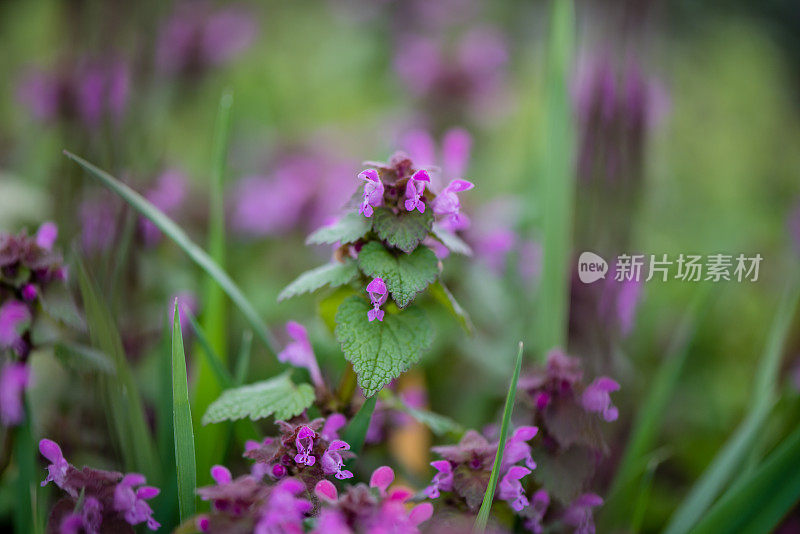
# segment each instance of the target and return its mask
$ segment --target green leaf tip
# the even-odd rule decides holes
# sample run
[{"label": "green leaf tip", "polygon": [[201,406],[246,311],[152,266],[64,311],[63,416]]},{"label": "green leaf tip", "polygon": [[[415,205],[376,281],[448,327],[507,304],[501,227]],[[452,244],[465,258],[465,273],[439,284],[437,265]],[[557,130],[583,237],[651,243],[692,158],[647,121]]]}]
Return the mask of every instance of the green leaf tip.
[{"label": "green leaf tip", "polygon": [[300,414],[313,403],[315,396],[314,388],[308,384],[295,384],[291,380],[288,372],[267,380],[226,390],[209,407],[202,419],[203,425],[229,420],[233,421],[248,417],[253,420],[264,418],[274,415],[276,420],[285,420]]},{"label": "green leaf tip", "polygon": [[328,285],[331,289],[350,283],[358,274],[356,263],[349,259],[342,263],[335,261],[308,271],[302,274],[282,290],[277,299],[279,302],[305,293],[313,292]]},{"label": "green leaf tip", "polygon": [[196,465],[194,433],[193,429],[189,399],[184,346],[179,317],[178,302],[175,298],[173,321],[172,342],[172,387],[174,440],[180,517],[182,521],[193,515],[195,511]]},{"label": "green leaf tip", "polygon": [[383,321],[368,321],[367,312],[372,308],[366,300],[357,296],[350,296],[342,302],[337,311],[335,334],[342,347],[346,359],[351,362],[358,378],[358,383],[366,397],[370,397],[376,393],[386,384],[407,370],[412,364],[417,362],[423,352],[430,348],[434,333],[425,313],[420,308],[410,307],[397,313],[387,312]]}]

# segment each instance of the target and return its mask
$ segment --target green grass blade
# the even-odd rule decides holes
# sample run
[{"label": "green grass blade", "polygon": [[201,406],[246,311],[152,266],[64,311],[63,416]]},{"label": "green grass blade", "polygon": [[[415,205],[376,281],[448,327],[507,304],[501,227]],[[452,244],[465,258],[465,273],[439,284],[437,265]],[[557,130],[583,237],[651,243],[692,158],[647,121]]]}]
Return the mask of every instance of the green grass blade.
[{"label": "green grass blade", "polygon": [[249,370],[252,344],[252,332],[248,330],[243,333],[240,348],[237,359],[234,376],[234,382],[235,386],[241,386],[245,381]]},{"label": "green grass blade", "polygon": [[715,533],[765,533],[772,532],[779,522],[800,499],[800,428],[796,428],[777,448],[767,459],[740,484],[723,495],[691,532],[698,534]]},{"label": "green grass blade", "polygon": [[517,384],[521,369],[522,356],[523,352],[523,343],[520,341],[514,371],[510,382],[503,414],[498,447],[491,474],[489,483],[481,506],[474,525],[473,532],[480,533],[485,531],[494,498],[495,491],[499,477],[499,471],[509,428],[511,415],[513,411],[517,388]]},{"label": "green grass blade", "polygon": [[[200,346],[205,357],[203,360],[212,373],[218,385],[223,389],[233,387],[233,379],[230,373],[213,347],[204,330],[193,315],[188,309],[184,308],[183,311],[196,335],[197,341]],[[217,388],[215,395],[219,394],[219,388]],[[197,388],[201,387],[198,381]]]},{"label": "green grass blade", "polygon": [[106,303],[101,299],[97,287],[79,257],[77,261],[79,283],[91,340],[94,347],[110,357],[114,367],[114,373],[110,375],[99,375],[98,380],[109,407],[108,418],[127,469],[145,474],[151,483],[157,483],[160,479],[160,472],[156,460],[154,448],[146,420],[142,400],[124,351],[121,338]]},{"label": "green grass blade", "polygon": [[[171,353],[171,341],[172,319],[168,311],[163,318],[162,337],[157,349],[158,383],[158,394],[156,410],[156,431],[157,449],[165,472],[171,472],[175,463],[172,380],[172,361],[166,355]],[[177,480],[169,476],[163,480],[160,494],[154,502],[155,515],[165,531],[172,531],[178,522]]]},{"label": "green grass blade", "polygon": [[172,340],[172,383],[174,440],[180,520],[184,521],[195,513],[196,467],[194,434],[189,400],[184,347],[179,318],[177,299],[174,308]]},{"label": "green grass blade", "polygon": [[173,221],[157,208],[139,194],[117,179],[106,172],[69,151],[64,151],[65,155],[82,167],[106,186],[120,196],[141,214],[147,218],[167,236],[171,239],[199,266],[220,285],[223,290],[240,310],[251,325],[255,333],[275,356],[278,352],[278,345],[252,305],[241,290],[221,267],[201,248],[191,240],[185,232]]},{"label": "green grass blade", "polygon": [[343,440],[351,445],[351,450],[356,454],[360,454],[365,441],[368,428],[376,405],[378,395],[374,395],[367,399],[356,414],[342,432]]},{"label": "green grass blade", "polygon": [[13,521],[15,532],[33,532],[36,521],[36,513],[31,490],[38,485],[36,478],[37,453],[38,449],[33,440],[31,428],[30,412],[27,401],[24,405],[25,415],[24,423],[15,428],[7,428],[7,432],[15,432],[14,441],[14,456],[17,468],[16,493],[18,497],[13,510]]},{"label": "green grass blade", "polygon": [[740,425],[715,457],[674,514],[664,534],[682,534],[689,531],[703,515],[742,464],[773,406],[776,394],[776,383],[783,349],[796,308],[800,294],[800,285],[795,277],[784,294],[768,338],[767,344],[757,372],[750,410]]},{"label": "green grass blade", "polygon": [[543,263],[539,294],[534,320],[538,355],[543,359],[547,351],[555,347],[565,347],[566,342],[572,236],[572,216],[574,200],[575,174],[573,167],[573,120],[568,91],[568,86],[572,65],[575,18],[573,0],[553,0],[548,40],[545,103],[543,170],[541,201],[543,208]]},{"label": "green grass blade", "polygon": [[701,311],[706,309],[710,289],[704,289],[692,302],[673,338],[673,342],[648,389],[647,395],[636,417],[631,434],[601,514],[600,522],[608,529],[610,522],[619,520],[624,521],[629,517],[629,508],[634,502],[634,494],[640,485],[637,481],[647,468],[647,462],[642,461],[653,449],[670,400],[677,385],[694,336]]}]

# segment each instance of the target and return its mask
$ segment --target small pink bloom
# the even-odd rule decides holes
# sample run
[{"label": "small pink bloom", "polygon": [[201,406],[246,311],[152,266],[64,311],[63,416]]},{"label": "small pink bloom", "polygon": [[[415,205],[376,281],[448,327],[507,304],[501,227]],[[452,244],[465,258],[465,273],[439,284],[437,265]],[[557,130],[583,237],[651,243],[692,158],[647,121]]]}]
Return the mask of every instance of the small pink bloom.
[{"label": "small pink bloom", "polygon": [[294,459],[297,464],[305,465],[310,467],[314,465],[316,458],[312,453],[313,447],[313,440],[316,434],[309,426],[302,426],[298,432],[295,442],[295,445],[298,452]]},{"label": "small pink bloom", "polygon": [[367,169],[358,174],[358,178],[365,181],[363,199],[359,212],[367,217],[371,217],[373,213],[373,208],[383,205],[384,186],[379,177],[378,172],[374,169]]},{"label": "small pink bloom", "polygon": [[432,516],[433,512],[433,505],[430,503],[421,503],[416,506],[410,511],[408,516],[410,521],[412,525],[417,526],[422,523],[428,520]]},{"label": "small pink bloom", "polygon": [[220,465],[216,465],[211,468],[211,475],[218,485],[225,485],[231,483],[232,479],[232,475],[230,471],[225,467]]},{"label": "small pink bloom", "polygon": [[17,425],[22,422],[24,416],[23,401],[24,391],[28,387],[30,380],[30,373],[28,368],[24,363],[18,362],[9,362],[5,364],[0,372],[0,423],[8,427]]},{"label": "small pink bloom", "polygon": [[379,308],[387,301],[388,292],[385,284],[382,278],[378,277],[373,279],[367,286],[366,290],[369,294],[373,309],[368,311],[368,319],[370,323],[375,320],[382,321],[384,317],[384,311]]},{"label": "small pink bloom", "polygon": [[507,501],[514,510],[518,512],[527,506],[529,502],[524,492],[520,479],[530,474],[530,470],[520,466],[512,466],[503,477],[498,487],[498,497]]},{"label": "small pink bloom", "polygon": [[465,216],[460,213],[460,201],[456,193],[470,190],[474,188],[474,184],[468,181],[460,179],[455,179],[450,182],[437,196],[432,202],[432,206],[435,214],[445,216],[445,221],[448,227],[454,230],[463,229],[468,225],[468,221]]},{"label": "small pink bloom", "polygon": [[620,386],[617,382],[607,377],[600,377],[596,379],[585,389],[581,398],[581,402],[585,410],[589,412],[596,412],[601,413],[603,418],[608,422],[616,420],[618,416],[618,409],[612,405],[609,393],[619,390]]},{"label": "small pink bloom", "polygon": [[64,457],[59,445],[53,441],[48,439],[42,439],[39,443],[39,449],[41,454],[52,463],[47,468],[48,474],[44,481],[42,481],[41,486],[45,486],[48,482],[52,481],[60,488],[64,489],[64,485],[69,467],[69,464]]},{"label": "small pink bloom", "polygon": [[286,332],[293,340],[278,355],[279,361],[308,369],[313,383],[321,388],[324,384],[314,352],[310,342],[306,328],[299,323],[290,320],[286,325]]},{"label": "small pink bloom", "polygon": [[451,491],[454,478],[452,466],[448,460],[438,460],[430,463],[430,465],[438,471],[434,476],[430,484],[424,491],[427,496],[432,499],[437,499],[440,495],[440,491]]},{"label": "small pink bloom", "polygon": [[387,466],[382,466],[373,471],[370,479],[369,486],[374,488],[378,488],[382,496],[385,496],[387,488],[393,481],[395,476],[393,470]]},{"label": "small pink bloom", "polygon": [[47,250],[51,250],[57,238],[58,233],[58,229],[55,223],[51,222],[44,222],[39,228],[36,234],[36,244],[41,248]]},{"label": "small pink bloom", "polygon": [[348,479],[353,477],[353,473],[347,470],[343,470],[344,463],[341,454],[337,451],[346,451],[350,449],[350,445],[343,441],[339,440],[334,440],[322,456],[321,463],[324,473],[328,475],[334,474],[336,478],[341,480]]},{"label": "small pink bloom", "polygon": [[318,482],[315,487],[314,492],[320,499],[330,502],[334,502],[338,500],[338,492],[334,484],[327,480],[323,479]]},{"label": "small pink bloom", "polygon": [[430,178],[426,170],[419,170],[409,179],[406,185],[405,196],[406,199],[404,204],[407,211],[412,212],[415,208],[421,213],[425,213],[425,204],[422,196],[425,190],[425,184],[430,182]]},{"label": "small pink bloom", "polygon": [[0,349],[5,349],[12,348],[19,353],[24,347],[25,343],[21,336],[31,319],[30,311],[24,303],[14,300],[7,300],[0,308]]}]

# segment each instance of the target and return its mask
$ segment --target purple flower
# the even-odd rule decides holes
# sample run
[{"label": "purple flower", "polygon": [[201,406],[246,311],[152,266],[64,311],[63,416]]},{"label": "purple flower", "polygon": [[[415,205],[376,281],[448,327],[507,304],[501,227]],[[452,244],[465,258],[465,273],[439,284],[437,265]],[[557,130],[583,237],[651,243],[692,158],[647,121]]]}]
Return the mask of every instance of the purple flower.
[{"label": "purple flower", "polygon": [[[153,187],[144,193],[145,198],[168,216],[173,217],[183,204],[187,195],[187,176],[177,169],[171,169],[164,172],[157,178]],[[151,246],[159,242],[162,236],[161,232],[148,218],[140,218],[140,228],[145,244]]]},{"label": "purple flower", "polygon": [[430,463],[430,465],[438,471],[434,476],[429,486],[424,491],[425,495],[432,499],[437,499],[440,495],[440,491],[451,491],[453,483],[454,477],[451,463],[446,460],[438,460]]},{"label": "purple flower", "polygon": [[563,520],[565,524],[575,527],[575,534],[595,534],[595,528],[593,520],[592,509],[603,504],[602,498],[595,494],[589,493],[582,495],[572,502],[564,513]]},{"label": "purple flower", "polygon": [[430,178],[426,170],[419,170],[414,173],[408,181],[406,185],[405,196],[406,199],[404,204],[407,211],[411,212],[416,209],[421,213],[425,213],[425,204],[422,196],[425,190],[425,184],[430,182]]},{"label": "purple flower", "polygon": [[[41,486],[45,486],[50,481],[54,482],[58,487],[66,490],[65,485],[66,478],[70,465],[65,459],[61,450],[58,444],[48,439],[42,439],[39,443],[39,449],[41,454],[52,463],[47,467],[48,474],[44,481],[42,481]],[[72,496],[77,497],[77,494]]]},{"label": "purple flower", "polygon": [[31,302],[35,300],[38,295],[38,290],[34,284],[29,283],[22,286],[21,293],[23,299],[27,302]]},{"label": "purple flower", "polygon": [[388,292],[385,284],[382,278],[379,277],[374,279],[367,285],[366,290],[369,295],[373,308],[374,309],[368,311],[368,319],[370,323],[375,320],[382,321],[384,317],[384,311],[379,308],[386,302]]},{"label": "purple flower", "polygon": [[102,505],[99,500],[94,497],[86,497],[80,513],[72,513],[64,517],[60,525],[59,534],[78,534],[83,531],[89,534],[95,534],[99,533],[102,522]]},{"label": "purple flower", "polygon": [[22,337],[22,333],[27,329],[31,319],[31,315],[27,305],[16,300],[7,300],[0,308],[0,349],[13,349],[19,353],[24,352],[26,344]]},{"label": "purple flower", "polygon": [[612,405],[609,393],[620,389],[619,383],[608,377],[598,377],[585,389],[581,398],[581,403],[585,410],[589,412],[595,412],[602,413],[603,418],[609,422],[616,420],[618,416],[618,409]]},{"label": "purple flower", "polygon": [[37,246],[45,250],[51,251],[58,234],[58,229],[55,223],[51,222],[44,222],[38,229],[35,237]]},{"label": "purple flower", "polygon": [[532,470],[537,467],[531,456],[531,448],[527,442],[534,438],[538,432],[538,428],[534,426],[524,426],[517,429],[508,440],[505,446],[501,469],[512,465],[524,459],[526,467]]},{"label": "purple flower", "polygon": [[[114,509],[123,514],[125,521],[134,526],[145,521],[149,529],[156,530],[161,526],[152,516],[153,511],[146,501],[155,497],[161,492],[158,488],[150,486],[144,486],[146,480],[144,476],[137,473],[126,474],[117,485],[114,492]],[[134,486],[141,486],[135,490]]]},{"label": "purple flower", "polygon": [[546,513],[550,503],[549,495],[546,490],[540,489],[534,493],[531,508],[531,512],[525,523],[525,527],[534,534],[542,534],[543,532],[542,521]]},{"label": "purple flower", "polygon": [[304,516],[312,511],[313,507],[310,501],[295,497],[305,489],[305,484],[293,478],[283,480],[274,487],[264,508],[260,519],[255,527],[254,534],[303,534],[303,523]]},{"label": "purple flower", "polygon": [[338,500],[338,492],[336,488],[333,483],[328,480],[324,479],[318,482],[315,487],[314,492],[317,497],[324,501],[330,502],[334,502]]},{"label": "purple flower", "polygon": [[340,429],[348,422],[345,416],[339,413],[333,413],[327,417],[324,425],[320,433],[324,439],[331,441],[339,438],[338,431]]},{"label": "purple flower", "polygon": [[313,446],[313,440],[316,434],[312,429],[307,426],[302,426],[299,430],[295,441],[295,445],[298,452],[294,457],[294,461],[298,464],[309,466],[313,466],[317,458],[312,454]]},{"label": "purple flower", "polygon": [[229,469],[223,466],[219,465],[214,465],[211,469],[210,473],[212,477],[218,485],[230,484],[232,480],[232,475]]},{"label": "purple flower", "polygon": [[393,482],[395,477],[394,472],[389,466],[381,466],[372,473],[369,483],[370,487],[378,489],[381,496],[386,496],[388,487]]},{"label": "purple flower", "polygon": [[339,440],[335,440],[330,443],[328,448],[323,455],[321,461],[323,472],[327,475],[334,474],[337,479],[347,479],[353,477],[353,473],[347,470],[343,470],[344,463],[341,455],[338,451],[342,450],[346,451],[350,449],[350,445],[343,441]]},{"label": "purple flower", "polygon": [[359,173],[358,178],[365,181],[364,188],[363,199],[358,212],[366,217],[371,217],[373,213],[373,208],[383,205],[384,186],[379,177],[378,172],[374,169],[368,169]]},{"label": "purple flower", "polygon": [[313,349],[310,343],[306,328],[302,325],[293,321],[289,321],[286,325],[286,330],[288,334],[293,340],[278,355],[279,361],[308,369],[313,382],[317,387],[323,387],[324,383]]},{"label": "purple flower", "polygon": [[23,399],[24,390],[28,386],[30,379],[30,375],[28,367],[24,363],[18,362],[7,362],[0,372],[0,421],[3,425],[8,427],[17,425],[22,422],[24,416]]},{"label": "purple flower", "polygon": [[458,230],[466,228],[469,223],[468,219],[460,213],[460,202],[457,193],[473,189],[475,185],[468,181],[460,179],[455,179],[450,182],[436,197],[432,202],[432,206],[435,214],[445,216],[445,222],[451,230]]},{"label": "purple flower", "polygon": [[512,466],[505,474],[502,478],[498,486],[498,497],[508,502],[513,509],[518,512],[530,504],[525,494],[520,479],[531,473],[530,469],[519,466]]},{"label": "purple flower", "polygon": [[401,138],[401,144],[405,149],[418,168],[423,168],[432,171],[436,170],[438,161],[441,172],[434,174],[431,178],[431,185],[440,185],[441,179],[453,179],[461,177],[466,170],[469,162],[472,142],[471,137],[467,131],[461,128],[454,128],[447,131],[442,139],[440,155],[438,159],[434,140],[430,133],[422,129],[416,129],[405,133]]}]

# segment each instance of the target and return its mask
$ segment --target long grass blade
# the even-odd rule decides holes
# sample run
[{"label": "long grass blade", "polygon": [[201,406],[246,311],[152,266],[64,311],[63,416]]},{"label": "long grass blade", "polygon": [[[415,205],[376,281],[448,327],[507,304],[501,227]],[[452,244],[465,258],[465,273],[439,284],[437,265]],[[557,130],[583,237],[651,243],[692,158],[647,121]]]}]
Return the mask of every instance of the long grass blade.
[{"label": "long grass blade", "polygon": [[255,333],[275,356],[278,352],[278,345],[252,305],[241,290],[221,267],[201,248],[191,240],[181,228],[161,211],[139,194],[113,176],[78,156],[65,150],[64,154],[83,168],[109,188],[120,196],[141,214],[147,218],[166,235],[171,239],[199,266],[218,283],[239,309],[251,325]]},{"label": "long grass blade", "polygon": [[689,531],[703,515],[743,462],[774,404],[776,395],[776,383],[783,349],[800,295],[800,286],[796,276],[784,294],[767,341],[766,347],[757,372],[750,410],[740,425],[715,457],[674,514],[664,534],[682,534]]},{"label": "long grass blade", "polygon": [[800,428],[796,428],[778,447],[769,457],[740,484],[725,493],[719,500],[705,515],[692,532],[697,534],[726,533],[765,533],[772,532],[781,520],[800,499]]},{"label": "long grass blade", "polygon": [[518,378],[520,374],[523,350],[523,343],[520,341],[514,371],[510,382],[503,414],[497,451],[492,470],[489,483],[481,506],[475,522],[473,532],[477,533],[481,533],[485,531],[494,498],[495,491],[499,477],[499,472],[510,423],[511,413],[512,415],[516,395]]},{"label": "long grass blade", "polygon": [[79,282],[91,340],[95,348],[110,357],[114,367],[114,373],[110,375],[100,375],[98,379],[109,407],[108,418],[127,468],[134,471],[146,474],[149,481],[155,483],[161,478],[156,460],[153,442],[148,427],[140,394],[124,351],[121,338],[106,303],[100,297],[97,287],[79,257],[76,262],[78,267]]},{"label": "long grass blade", "polygon": [[195,513],[196,465],[194,434],[189,399],[185,355],[181,328],[179,318],[178,305],[176,300],[174,309],[172,339],[172,387],[174,440],[180,520],[184,521]]},{"label": "long grass blade", "polygon": [[570,264],[572,240],[572,216],[574,200],[575,179],[573,167],[573,119],[568,92],[568,86],[572,65],[575,18],[573,0],[553,0],[548,40],[545,103],[543,170],[543,188],[541,192],[543,211],[543,266],[536,312],[534,318],[538,356],[542,358],[552,347],[565,347],[569,296]]}]

